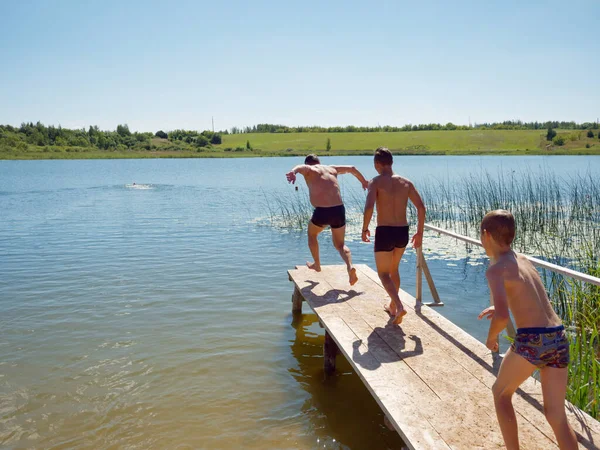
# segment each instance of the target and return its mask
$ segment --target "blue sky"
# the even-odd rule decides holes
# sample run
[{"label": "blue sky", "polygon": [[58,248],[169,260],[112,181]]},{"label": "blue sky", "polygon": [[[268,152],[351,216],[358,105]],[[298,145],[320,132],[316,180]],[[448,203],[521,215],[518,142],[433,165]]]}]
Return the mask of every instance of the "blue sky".
[{"label": "blue sky", "polygon": [[118,123],[127,123],[133,130],[209,129],[213,115],[216,130],[265,122],[292,125],[398,125],[450,121],[461,124],[512,119],[595,121],[600,115],[600,1],[393,1],[181,1],[167,2],[132,0],[60,1],[7,0],[0,2],[0,62],[0,123],[17,125],[24,121],[83,128],[93,123],[104,129],[114,129]]}]

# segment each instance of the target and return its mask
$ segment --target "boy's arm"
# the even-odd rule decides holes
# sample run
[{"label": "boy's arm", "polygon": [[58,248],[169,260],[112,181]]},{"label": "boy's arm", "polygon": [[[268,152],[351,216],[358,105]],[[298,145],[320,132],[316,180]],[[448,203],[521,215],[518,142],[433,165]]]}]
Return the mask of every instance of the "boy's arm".
[{"label": "boy's arm", "polygon": [[498,351],[498,336],[507,326],[509,319],[509,312],[506,291],[504,285],[503,268],[495,264],[489,268],[486,274],[490,290],[491,297],[494,305],[494,313],[490,325],[486,346],[493,351]]},{"label": "boy's arm", "polygon": [[418,248],[421,246],[422,242],[426,213],[426,208],[419,193],[411,182],[409,186],[409,198],[416,208],[417,209],[418,219],[417,231],[412,239],[413,247]]},{"label": "boy's arm", "polygon": [[375,180],[371,180],[368,184],[368,191],[365,204],[364,211],[363,223],[362,232],[362,240],[365,242],[370,242],[369,235],[370,237],[370,232],[368,228],[372,218],[374,210],[376,199],[376,194],[377,190],[375,186]]},{"label": "boy's arm", "polygon": [[368,187],[368,182],[360,172],[353,166],[330,166],[333,168],[339,173],[337,174],[344,174],[349,173],[353,175],[361,182],[363,189],[367,189]]},{"label": "boy's arm", "polygon": [[298,165],[293,168],[292,171],[291,171],[286,174],[287,181],[293,184],[294,184],[296,180],[296,174],[299,173],[305,176],[309,173],[310,170],[310,166],[304,164],[302,165]]}]

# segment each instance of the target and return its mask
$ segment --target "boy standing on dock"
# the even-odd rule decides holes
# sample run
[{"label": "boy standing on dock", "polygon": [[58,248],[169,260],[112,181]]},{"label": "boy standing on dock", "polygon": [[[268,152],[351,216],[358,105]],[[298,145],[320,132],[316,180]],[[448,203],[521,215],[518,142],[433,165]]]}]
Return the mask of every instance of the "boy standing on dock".
[{"label": "boy standing on dock", "polygon": [[497,379],[492,388],[497,416],[506,447],[510,449],[519,449],[518,430],[512,399],[514,392],[538,368],[540,373],[545,415],[556,436],[560,449],[578,449],[576,437],[567,420],[565,408],[569,358],[569,346],[561,320],[553,310],[541,279],[533,264],[524,256],[513,251],[511,245],[515,235],[515,219],[509,211],[495,210],[486,214],[481,223],[481,242],[492,263],[486,272],[493,305],[480,313],[479,319],[486,317],[491,320],[486,346],[493,351],[498,351],[498,335],[507,325],[511,311],[517,326],[517,335],[501,364]]},{"label": "boy standing on dock", "polygon": [[297,173],[303,174],[308,187],[310,200],[315,209],[308,226],[308,245],[313,258],[313,263],[306,262],[308,267],[316,271],[321,271],[318,236],[327,226],[331,227],[333,245],[340,254],[347,267],[350,285],[354,285],[358,280],[356,270],[352,265],[351,252],[344,242],[346,224],[345,211],[337,178],[339,174],[351,173],[361,182],[364,190],[368,187],[368,182],[360,172],[353,166],[334,166],[322,165],[316,155],[311,154],[306,157],[304,165],[298,165],[286,174],[288,182],[295,183]]},{"label": "boy standing on dock", "polygon": [[426,209],[418,192],[411,181],[394,173],[392,168],[393,157],[390,151],[385,147],[381,147],[376,150],[374,157],[374,166],[379,175],[370,181],[365,205],[362,238],[363,242],[370,242],[370,237],[369,225],[376,205],[377,208],[377,227],[375,233],[375,260],[379,277],[383,286],[390,297],[391,301],[385,308],[388,313],[394,317],[393,323],[400,324],[406,311],[400,300],[398,292],[400,288],[399,264],[409,241],[409,227],[407,219],[408,199],[417,207],[418,217],[417,233],[412,238],[413,247],[417,248],[421,246],[425,220]]}]

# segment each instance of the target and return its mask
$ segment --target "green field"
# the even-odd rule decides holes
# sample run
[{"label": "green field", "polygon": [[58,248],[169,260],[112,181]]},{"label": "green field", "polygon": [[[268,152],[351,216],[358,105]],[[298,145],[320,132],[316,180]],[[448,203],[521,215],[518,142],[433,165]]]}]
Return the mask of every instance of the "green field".
[{"label": "green field", "polygon": [[[222,135],[222,144],[209,147],[198,148],[185,142],[156,138],[151,139],[148,149],[139,148],[112,150],[102,150],[92,147],[69,147],[28,145],[17,148],[0,147],[0,159],[81,159],[116,158],[238,157],[295,156],[314,152],[321,155],[371,155],[378,146],[386,146],[396,154],[417,155],[464,155],[487,154],[513,155],[556,154],[600,154],[600,138],[587,138],[585,130],[557,130],[559,135],[564,137],[564,146],[551,145],[545,138],[546,130],[473,130],[437,131],[312,133],[259,133]],[[327,138],[331,140],[331,150],[326,152]],[[248,141],[252,149],[245,148]]]},{"label": "green field", "polygon": [[[546,147],[549,143],[545,138],[545,130],[468,130],[464,131],[423,131],[405,132],[337,133],[241,134],[223,136],[222,148],[246,147],[246,140],[250,142],[252,148],[257,148],[267,152],[302,152],[314,152],[326,154],[327,138],[331,140],[331,153],[349,154],[366,152],[370,155],[378,146],[385,146],[399,153],[414,154],[484,154],[488,153],[501,154],[529,153],[534,154],[571,154],[575,153],[600,154],[600,140],[593,138],[587,138],[583,132],[558,131],[566,136],[573,134],[574,140],[567,139],[567,143],[561,147],[554,146]],[[590,148],[585,148],[588,143]]]}]

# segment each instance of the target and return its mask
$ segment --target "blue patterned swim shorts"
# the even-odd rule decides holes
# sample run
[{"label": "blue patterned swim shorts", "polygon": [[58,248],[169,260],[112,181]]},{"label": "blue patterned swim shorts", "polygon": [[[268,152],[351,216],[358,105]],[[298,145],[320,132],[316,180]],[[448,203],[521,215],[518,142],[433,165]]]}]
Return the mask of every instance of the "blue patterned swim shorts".
[{"label": "blue patterned swim shorts", "polygon": [[545,328],[521,328],[517,329],[517,334],[514,341],[511,346],[512,351],[527,359],[530,363],[541,369],[545,367],[562,368],[566,368],[569,363],[569,345],[563,325]]}]

